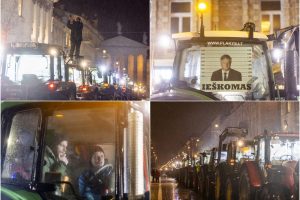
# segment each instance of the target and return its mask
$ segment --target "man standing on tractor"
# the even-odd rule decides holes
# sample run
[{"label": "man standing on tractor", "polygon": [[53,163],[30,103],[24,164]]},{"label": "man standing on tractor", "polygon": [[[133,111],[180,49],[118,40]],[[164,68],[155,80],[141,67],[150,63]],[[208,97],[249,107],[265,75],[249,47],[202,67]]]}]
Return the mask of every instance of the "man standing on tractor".
[{"label": "man standing on tractor", "polygon": [[75,51],[75,58],[79,58],[80,52],[80,47],[82,39],[82,34],[83,24],[80,17],[77,17],[75,21],[73,17],[73,16],[70,15],[67,25],[67,27],[71,29],[71,47],[69,55],[71,59],[72,57],[73,59],[74,49]]}]

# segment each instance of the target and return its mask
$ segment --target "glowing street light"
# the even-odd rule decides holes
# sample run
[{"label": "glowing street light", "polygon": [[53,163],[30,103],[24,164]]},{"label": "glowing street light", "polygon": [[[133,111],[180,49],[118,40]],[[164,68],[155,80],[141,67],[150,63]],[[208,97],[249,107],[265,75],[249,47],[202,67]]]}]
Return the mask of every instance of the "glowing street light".
[{"label": "glowing street light", "polygon": [[166,48],[170,47],[171,39],[168,35],[161,35],[159,38],[159,43],[162,47]]},{"label": "glowing street light", "polygon": [[101,65],[100,68],[100,69],[103,74],[106,70],[106,66],[105,65]]},{"label": "glowing street light", "polygon": [[198,5],[198,10],[200,11],[201,17],[200,33],[200,37],[202,37],[203,39],[204,35],[204,30],[203,17],[203,13],[206,9],[207,7],[205,3],[204,2],[200,2]]},{"label": "glowing street light", "polygon": [[84,60],[82,62],[81,60],[80,66],[84,68],[87,67],[87,62],[88,61]]},{"label": "glowing street light", "polygon": [[198,8],[200,12],[201,12],[205,11],[207,7],[205,3],[201,2],[198,4]]},{"label": "glowing street light", "polygon": [[49,51],[50,55],[53,56],[57,56],[58,54],[58,53],[57,49],[53,48],[52,47]]}]

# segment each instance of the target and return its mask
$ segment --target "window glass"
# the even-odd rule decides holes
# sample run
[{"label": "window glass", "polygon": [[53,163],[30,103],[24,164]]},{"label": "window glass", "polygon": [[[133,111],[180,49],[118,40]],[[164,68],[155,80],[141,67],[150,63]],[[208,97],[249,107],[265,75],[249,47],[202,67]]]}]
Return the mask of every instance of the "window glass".
[{"label": "window glass", "polygon": [[[232,78],[231,83],[238,84],[244,84],[245,88],[241,85],[240,90],[235,87],[227,90],[224,86],[221,92],[222,87],[216,87],[215,94],[217,98],[219,94],[224,96],[223,92],[239,92],[242,98],[248,98],[261,99],[267,98],[269,94],[267,66],[267,58],[264,53],[262,45],[257,45],[245,44],[241,47],[217,47],[219,46],[211,47],[203,47],[199,45],[194,45],[189,48],[187,48],[182,51],[182,57],[179,72],[180,70],[179,80],[185,80],[189,86],[199,90],[207,91],[208,92],[214,89],[206,90],[208,88],[202,86],[217,80],[213,80],[214,73],[221,69],[221,65],[220,58],[227,53],[231,59],[231,68],[240,73],[240,80],[235,80],[233,77],[234,74],[230,75]],[[226,82],[222,83],[222,76],[219,76],[220,79],[218,83],[223,84],[228,83]],[[246,86],[251,83],[251,87]],[[244,88],[245,90],[241,91]]]},{"label": "window glass", "polygon": [[20,112],[13,117],[12,123],[8,138],[4,161],[3,165],[2,178],[7,179],[18,182],[20,184],[25,183],[29,181],[33,178],[36,160],[37,142],[36,134],[39,126],[40,112],[39,110],[30,110],[28,111]]},{"label": "window glass", "polygon": [[179,18],[175,17],[172,17],[171,20],[171,33],[178,33],[179,31]]},{"label": "window glass", "polygon": [[22,82],[31,82],[33,83],[38,82],[42,82],[46,81],[50,79],[50,57],[48,56],[36,55],[19,55],[13,54],[15,55],[8,54],[6,60],[6,69],[5,76],[11,81],[19,84]]},{"label": "window glass", "polygon": [[182,30],[184,32],[190,32],[190,17],[183,17],[183,21]]},{"label": "window glass", "polygon": [[180,12],[182,13],[191,12],[191,7],[189,2],[174,2],[172,3],[171,4],[171,13],[176,13]]},{"label": "window glass", "polygon": [[275,31],[281,28],[280,25],[281,21],[280,20],[280,15],[273,15],[273,30]]},{"label": "window glass", "polygon": [[[115,147],[116,121],[116,108],[93,107],[89,108],[61,110],[56,110],[53,115],[48,117],[47,131],[45,140],[44,161],[42,182],[69,181],[74,187],[78,195],[86,197],[93,196],[94,199],[102,199],[104,196],[114,194],[115,167]],[[55,194],[61,196],[68,198],[71,193],[69,189],[63,183],[58,188]]]},{"label": "window glass", "polygon": [[264,11],[268,11],[281,10],[281,6],[280,1],[262,1],[261,4],[261,10]]},{"label": "window glass", "polygon": [[284,139],[272,138],[270,144],[271,142],[270,149],[270,159],[273,165],[274,164],[279,164],[283,161],[290,160],[298,160],[300,157],[300,142],[298,141],[288,139]]}]

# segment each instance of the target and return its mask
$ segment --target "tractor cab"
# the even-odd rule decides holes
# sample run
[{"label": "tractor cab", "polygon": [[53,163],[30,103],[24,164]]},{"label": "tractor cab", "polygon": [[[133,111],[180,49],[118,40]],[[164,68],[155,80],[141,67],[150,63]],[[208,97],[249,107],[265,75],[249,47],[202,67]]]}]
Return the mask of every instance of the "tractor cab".
[{"label": "tractor cab", "polygon": [[1,99],[22,100],[44,100],[71,99],[75,99],[76,89],[74,83],[68,81],[68,72],[64,60],[64,54],[62,48],[58,46],[38,43],[27,43],[10,43],[5,46],[3,53],[1,56],[1,64],[2,68],[1,75]]},{"label": "tractor cab", "polygon": [[273,48],[271,53],[272,55],[273,70],[275,82],[276,94],[277,97],[281,97],[281,99],[292,100],[299,100],[300,81],[299,74],[300,76],[299,69],[299,25],[295,26],[291,26],[281,29],[277,30],[274,34],[268,35],[269,41],[273,42]]},{"label": "tractor cab", "polygon": [[294,163],[296,166],[296,162],[300,159],[300,147],[299,134],[295,133],[275,133],[271,135],[266,135],[258,136],[256,139],[258,143],[258,160],[260,164],[268,168],[269,167],[281,166],[286,164],[287,163]]},{"label": "tractor cab", "polygon": [[133,103],[109,102],[102,103],[50,102],[20,103],[12,102],[6,102],[2,104],[1,145],[1,198],[6,199],[22,199],[26,200],[39,199],[60,199],[64,200],[81,199],[89,199],[89,195],[102,199],[124,199],[128,198],[137,199],[143,198],[149,190],[148,161],[147,153],[148,145],[149,128],[146,122],[149,116],[145,112],[147,104],[137,102]]},{"label": "tractor cab", "polygon": [[270,59],[268,53],[266,41],[269,39],[264,33],[254,32],[254,24],[250,24],[240,31],[207,31],[200,33],[189,32],[174,34],[172,36],[175,41],[176,51],[173,67],[172,79],[168,86],[164,91],[154,92],[153,99],[192,100],[253,100],[269,100],[274,98],[274,85]]},{"label": "tractor cab", "polygon": [[98,100],[99,96],[99,87],[96,81],[95,72],[90,69],[86,67],[83,67],[79,65],[69,65],[69,81],[73,81],[76,85],[77,91],[76,95],[77,99],[84,100]]}]

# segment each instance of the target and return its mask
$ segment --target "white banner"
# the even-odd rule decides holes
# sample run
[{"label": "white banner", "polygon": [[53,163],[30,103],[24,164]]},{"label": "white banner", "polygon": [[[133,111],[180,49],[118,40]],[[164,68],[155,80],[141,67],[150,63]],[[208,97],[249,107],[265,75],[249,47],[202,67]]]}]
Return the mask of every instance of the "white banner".
[{"label": "white banner", "polygon": [[251,90],[251,86],[250,81],[252,77],[252,47],[200,47],[201,55],[201,59],[200,57],[201,67],[201,73],[200,78],[201,90],[209,92],[220,91],[246,91]]}]

